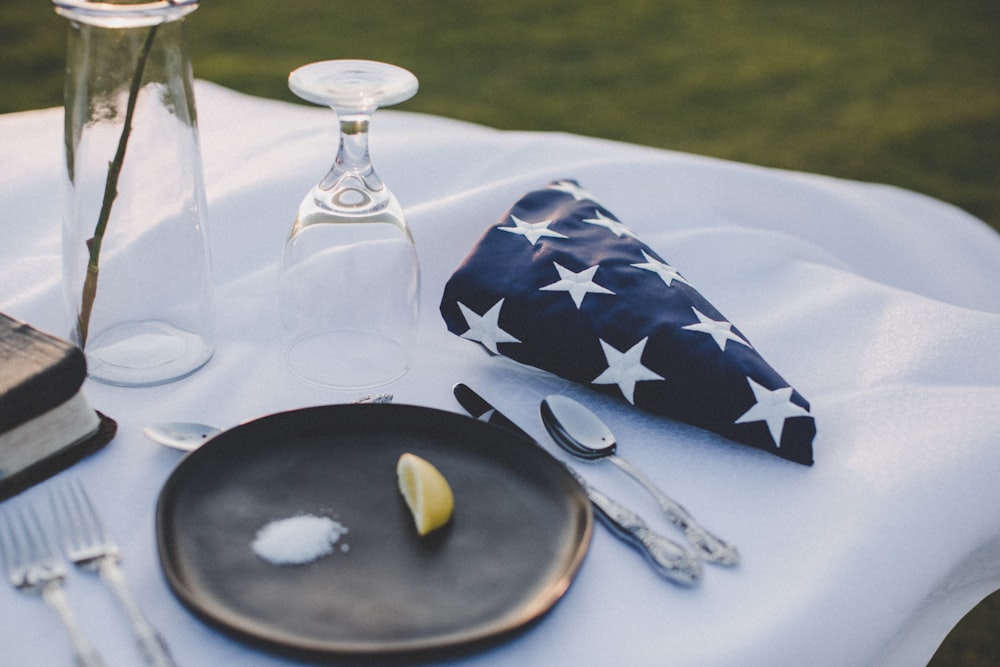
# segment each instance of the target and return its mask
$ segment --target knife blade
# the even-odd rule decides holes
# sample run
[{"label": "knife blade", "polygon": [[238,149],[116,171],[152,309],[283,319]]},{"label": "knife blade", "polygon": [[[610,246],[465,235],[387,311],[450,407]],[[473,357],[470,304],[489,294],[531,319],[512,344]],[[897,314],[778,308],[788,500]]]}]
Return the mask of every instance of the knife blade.
[{"label": "knife blade", "polygon": [[[565,467],[581,486],[602,521],[615,534],[642,552],[660,575],[677,583],[692,585],[700,581],[703,571],[701,563],[697,556],[680,544],[653,531],[639,515],[592,486],[570,466],[564,463]],[[465,384],[459,383],[453,386],[453,392],[460,405],[473,417],[498,426],[529,440],[545,450],[532,436]]]},{"label": "knife blade", "polygon": [[461,382],[453,386],[453,392],[460,405],[472,416],[479,420],[487,422],[502,427],[530,440],[534,441],[533,437],[498,410],[468,386]]}]

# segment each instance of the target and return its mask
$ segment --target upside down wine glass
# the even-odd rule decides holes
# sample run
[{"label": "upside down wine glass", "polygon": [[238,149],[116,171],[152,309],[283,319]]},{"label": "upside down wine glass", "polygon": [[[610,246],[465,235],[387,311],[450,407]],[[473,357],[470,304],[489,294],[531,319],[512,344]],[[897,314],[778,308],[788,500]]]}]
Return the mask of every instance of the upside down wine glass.
[{"label": "upside down wine glass", "polygon": [[287,345],[287,361],[292,371],[302,379],[320,386],[348,389],[375,387],[400,378],[409,368],[408,344],[415,327],[418,307],[419,269],[415,248],[401,206],[375,172],[368,151],[368,131],[375,109],[405,101],[417,93],[418,79],[408,71],[390,64],[360,60],[331,60],[304,65],[289,75],[289,88],[304,100],[331,107],[337,114],[340,130],[339,148],[331,171],[305,195],[284,248],[279,274],[279,307]]}]

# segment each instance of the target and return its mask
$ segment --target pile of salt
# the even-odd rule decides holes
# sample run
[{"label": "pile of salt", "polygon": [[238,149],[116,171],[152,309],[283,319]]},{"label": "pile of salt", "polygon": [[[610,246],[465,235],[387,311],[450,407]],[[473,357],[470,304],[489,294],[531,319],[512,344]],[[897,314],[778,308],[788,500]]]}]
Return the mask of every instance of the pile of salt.
[{"label": "pile of salt", "polygon": [[305,514],[270,522],[262,527],[257,533],[251,547],[257,556],[273,564],[279,565],[300,564],[307,563],[332,553],[334,544],[348,531],[346,527],[331,518]]}]

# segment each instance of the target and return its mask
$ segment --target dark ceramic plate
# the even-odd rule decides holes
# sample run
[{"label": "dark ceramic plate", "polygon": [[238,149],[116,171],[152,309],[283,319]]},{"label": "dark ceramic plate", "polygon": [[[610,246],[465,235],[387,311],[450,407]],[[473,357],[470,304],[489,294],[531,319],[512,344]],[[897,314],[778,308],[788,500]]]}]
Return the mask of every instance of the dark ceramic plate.
[{"label": "dark ceramic plate", "polygon": [[[171,591],[197,616],[240,639],[270,650],[306,658],[415,657],[462,651],[498,640],[542,617],[565,593],[589,546],[593,522],[590,504],[579,486],[558,462],[533,443],[491,425],[450,412],[396,404],[324,406],[271,415],[224,432],[182,460],[163,487],[157,507],[157,537],[162,568]],[[300,514],[328,515],[349,528],[332,554],[307,564],[276,566],[256,556],[250,547],[257,531],[268,522]],[[408,450],[438,466],[453,489],[456,505],[451,523],[421,539],[396,485],[395,461]]]}]

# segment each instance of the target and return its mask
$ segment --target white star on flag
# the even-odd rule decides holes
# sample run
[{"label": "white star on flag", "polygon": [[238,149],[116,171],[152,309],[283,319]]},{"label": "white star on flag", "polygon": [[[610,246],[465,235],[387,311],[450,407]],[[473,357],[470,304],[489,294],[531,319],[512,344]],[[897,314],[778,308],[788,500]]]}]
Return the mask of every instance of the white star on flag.
[{"label": "white star on flag", "polygon": [[545,220],[540,222],[534,223],[527,222],[520,219],[515,216],[511,215],[511,219],[515,223],[515,227],[497,227],[501,231],[507,232],[524,236],[532,246],[542,237],[561,238],[569,238],[561,233],[547,229],[553,222],[553,220]]},{"label": "white star on flag", "polygon": [[776,447],[780,447],[784,423],[787,418],[798,416],[809,416],[809,411],[791,402],[792,387],[783,387],[770,391],[747,376],[749,385],[754,394],[756,403],[735,421],[736,424],[760,421],[765,421]]},{"label": "white star on flag", "polygon": [[538,289],[546,291],[565,291],[570,294],[578,310],[586,294],[590,293],[613,294],[615,293],[595,283],[593,278],[599,266],[590,267],[579,272],[574,272],[562,266],[556,262],[552,262],[560,277],[558,281]]},{"label": "white star on flag", "polygon": [[620,238],[627,236],[637,238],[635,234],[624,224],[605,215],[600,211],[595,209],[596,218],[586,218],[581,221],[606,228]]},{"label": "white star on flag", "polygon": [[500,299],[497,303],[492,306],[485,314],[479,315],[460,302],[457,304],[469,328],[466,332],[462,333],[461,337],[482,343],[491,353],[498,354],[497,343],[520,343],[521,341],[500,328],[498,322],[504,299]]},{"label": "white star on flag", "polygon": [[566,193],[572,195],[574,199],[578,201],[587,200],[596,201],[591,194],[576,184],[570,181],[559,181],[548,186],[548,188]]},{"label": "white star on flag", "polygon": [[656,273],[669,288],[674,280],[687,284],[690,284],[680,274],[675,268],[652,257],[643,248],[642,255],[647,261],[644,263],[633,264],[630,266]]},{"label": "white star on flag", "polygon": [[725,351],[726,343],[729,339],[742,344],[748,347],[752,347],[749,343],[732,331],[732,324],[725,320],[716,321],[699,312],[696,308],[692,307],[693,311],[698,318],[699,322],[695,324],[684,326],[683,329],[709,334],[722,351]]},{"label": "white star on flag", "polygon": [[619,351],[600,338],[599,341],[604,353],[608,366],[598,377],[592,380],[592,384],[616,384],[626,399],[634,405],[634,392],[636,383],[640,381],[666,379],[642,365],[641,358],[649,337],[645,337],[624,353]]}]

